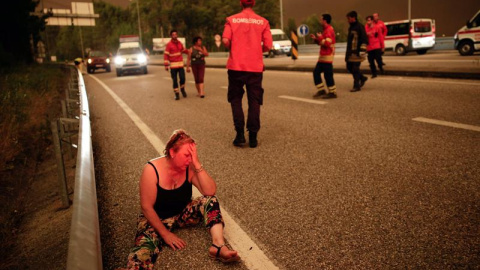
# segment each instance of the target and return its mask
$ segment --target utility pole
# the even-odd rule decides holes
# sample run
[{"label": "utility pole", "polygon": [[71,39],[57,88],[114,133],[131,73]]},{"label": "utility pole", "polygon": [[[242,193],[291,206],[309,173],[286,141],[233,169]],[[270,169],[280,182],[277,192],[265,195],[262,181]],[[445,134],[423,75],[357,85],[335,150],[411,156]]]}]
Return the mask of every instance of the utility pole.
[{"label": "utility pole", "polygon": [[408,20],[411,21],[411,0],[408,0]]},{"label": "utility pole", "polygon": [[280,19],[281,27],[282,31],[284,29],[283,24],[283,7],[282,0],[280,0]]},{"label": "utility pole", "polygon": [[142,37],[141,26],[140,21],[139,6],[139,0],[136,0],[137,10],[138,23],[139,33],[140,44],[142,45]]}]

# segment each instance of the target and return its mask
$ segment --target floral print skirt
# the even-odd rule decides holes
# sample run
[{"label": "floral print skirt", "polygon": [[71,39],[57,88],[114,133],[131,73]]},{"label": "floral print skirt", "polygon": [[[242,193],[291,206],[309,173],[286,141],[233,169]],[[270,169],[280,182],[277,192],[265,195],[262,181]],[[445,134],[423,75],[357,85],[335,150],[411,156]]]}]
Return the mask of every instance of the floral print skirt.
[{"label": "floral print skirt", "polygon": [[[128,259],[127,269],[132,270],[140,270],[147,269],[152,270],[164,242],[148,221],[143,214],[140,214],[137,223],[137,229],[134,246],[131,250]],[[209,230],[214,225],[220,223],[224,225],[223,219],[221,215],[218,199],[214,196],[202,196],[192,200],[185,208],[181,214],[162,220],[162,222],[168,230],[172,231],[173,229],[188,226],[197,225],[202,221]]]}]

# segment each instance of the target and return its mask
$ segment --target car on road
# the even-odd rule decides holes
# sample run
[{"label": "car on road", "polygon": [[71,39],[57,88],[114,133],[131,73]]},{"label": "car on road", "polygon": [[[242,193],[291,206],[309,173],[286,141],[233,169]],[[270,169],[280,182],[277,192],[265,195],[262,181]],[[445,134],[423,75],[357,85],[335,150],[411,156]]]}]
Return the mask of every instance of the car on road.
[{"label": "car on road", "polygon": [[273,41],[273,45],[272,49],[268,52],[264,52],[263,55],[266,57],[274,58],[277,55],[285,54],[288,56],[292,55],[291,54],[291,50],[292,44],[285,33],[280,29],[270,29]]},{"label": "car on road", "polygon": [[147,57],[144,52],[139,46],[125,47],[121,46],[118,50],[115,58],[115,62],[116,72],[117,76],[122,76],[125,71],[139,71],[144,74],[148,74],[147,65]]},{"label": "car on road", "polygon": [[462,56],[471,55],[476,51],[480,51],[480,10],[468,21],[467,21],[466,25],[457,31],[454,37],[455,43],[455,47]]},{"label": "car on road", "polygon": [[427,18],[417,19],[395,21],[389,22],[385,22],[385,26],[387,27],[387,35],[385,38],[385,50],[393,50],[398,55],[404,55],[408,52],[415,51],[419,54],[424,54],[435,46],[435,20]]},{"label": "car on road", "polygon": [[87,61],[87,72],[89,73],[93,73],[98,69],[104,69],[108,72],[111,72],[110,58],[109,55],[102,51],[95,50],[91,50],[88,54]]}]

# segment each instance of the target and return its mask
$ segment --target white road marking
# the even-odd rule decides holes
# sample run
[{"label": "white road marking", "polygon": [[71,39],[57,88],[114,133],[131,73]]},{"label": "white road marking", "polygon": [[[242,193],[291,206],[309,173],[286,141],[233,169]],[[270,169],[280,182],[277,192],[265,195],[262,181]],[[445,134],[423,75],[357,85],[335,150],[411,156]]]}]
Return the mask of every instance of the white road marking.
[{"label": "white road marking", "polygon": [[471,125],[458,123],[445,121],[433,119],[426,118],[420,117],[416,117],[418,118],[414,118],[411,120],[415,121],[427,123],[444,126],[469,130],[480,132],[480,127],[478,126]]},{"label": "white road marking", "polygon": [[323,101],[308,99],[296,97],[283,95],[281,96],[279,96],[279,98],[288,99],[298,101],[310,103],[319,104],[327,104],[327,102]]},{"label": "white road marking", "polygon": [[[240,227],[232,218],[224,208],[222,208],[222,215],[224,220],[227,225],[224,232],[225,237],[234,249],[238,251],[248,269],[280,269],[272,263],[259,247],[253,241]],[[153,131],[148,127],[132,109],[106,85],[99,79],[92,75],[91,77],[97,81],[112,97],[126,113],[160,155],[162,155],[165,145],[161,139],[157,137]],[[195,187],[193,190],[193,197],[201,196],[200,192]]]},{"label": "white road marking", "polygon": [[125,76],[125,75],[121,77],[115,77],[114,80],[130,80],[142,78],[155,77],[155,75],[151,74],[147,75],[132,75],[134,76],[129,75]]},{"label": "white road marking", "polygon": [[[480,83],[469,82],[465,82],[458,80],[454,81],[450,81],[451,79],[436,80],[428,79],[418,79],[402,77],[384,77],[383,79],[387,79],[387,78],[391,80],[406,81],[424,83],[432,83],[445,84],[464,85],[480,86]],[[382,79],[383,76],[381,77],[376,77]],[[335,76],[337,76],[336,73]]]}]

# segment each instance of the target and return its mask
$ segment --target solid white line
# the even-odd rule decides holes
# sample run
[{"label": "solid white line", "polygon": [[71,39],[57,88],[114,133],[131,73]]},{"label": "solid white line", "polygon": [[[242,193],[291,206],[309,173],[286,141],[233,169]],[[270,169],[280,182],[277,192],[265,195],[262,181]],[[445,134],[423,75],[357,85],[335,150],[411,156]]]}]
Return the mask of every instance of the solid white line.
[{"label": "solid white line", "polygon": [[480,132],[480,127],[478,126],[469,125],[465,124],[458,123],[445,121],[433,119],[426,118],[420,117],[416,117],[418,118],[414,118],[411,120],[415,121],[433,124],[444,126],[469,130]]},{"label": "solid white line", "polygon": [[[427,79],[417,79],[402,77],[393,77],[389,76],[391,77],[384,77],[383,79],[395,80],[402,81],[406,81],[424,83],[431,83],[446,84],[463,85],[467,85],[480,86],[480,83],[469,82],[465,82],[457,80],[453,81],[447,81],[452,79],[435,80]],[[337,74],[334,75],[337,76]]]},{"label": "solid white line", "polygon": [[[229,243],[233,248],[237,250],[242,258],[242,260],[249,269],[280,269],[272,263],[259,247],[253,241],[240,227],[222,206],[222,215],[226,224],[224,234]],[[113,98],[126,113],[160,155],[162,155],[165,144],[155,134],[122,99],[115,94],[111,89],[95,76],[91,75],[91,77],[97,81]],[[195,187],[193,190],[193,197],[201,196],[200,192]]]},{"label": "solid white line", "polygon": [[140,130],[146,137],[153,146],[158,153],[162,153],[165,146],[164,144],[155,134],[140,118],[123,100],[119,97],[105,84],[95,76],[91,74],[90,78],[91,77],[97,81],[112,97],[118,104],[127,114],[130,118],[137,126]]},{"label": "solid white line", "polygon": [[323,101],[308,99],[296,97],[283,95],[278,97],[281,98],[288,99],[292,100],[304,102],[318,104],[327,104],[327,102]]},{"label": "solid white line", "polygon": [[113,78],[113,80],[129,80],[143,78],[153,77],[156,75],[150,74],[148,75],[134,75],[118,77]]}]

